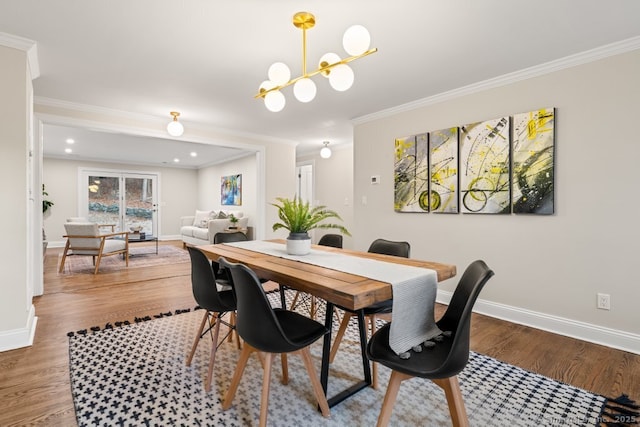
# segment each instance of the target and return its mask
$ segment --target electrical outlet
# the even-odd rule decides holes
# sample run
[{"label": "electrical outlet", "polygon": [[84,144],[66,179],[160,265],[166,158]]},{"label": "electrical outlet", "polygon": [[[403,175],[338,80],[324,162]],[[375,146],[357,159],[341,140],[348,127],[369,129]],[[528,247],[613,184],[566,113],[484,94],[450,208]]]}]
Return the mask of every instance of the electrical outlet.
[{"label": "electrical outlet", "polygon": [[606,310],[610,310],[610,295],[608,294],[598,293],[597,296],[597,308],[600,309]]}]

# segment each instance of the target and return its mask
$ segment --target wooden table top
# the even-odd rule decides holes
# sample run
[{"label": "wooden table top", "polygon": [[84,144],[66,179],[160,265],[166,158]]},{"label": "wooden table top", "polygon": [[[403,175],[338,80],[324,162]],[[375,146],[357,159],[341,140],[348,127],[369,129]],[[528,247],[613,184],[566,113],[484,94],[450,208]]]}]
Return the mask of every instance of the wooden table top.
[{"label": "wooden table top", "polygon": [[[213,261],[224,256],[228,261],[242,263],[254,270],[259,277],[277,282],[300,291],[306,292],[352,310],[357,310],[388,299],[392,298],[392,288],[389,283],[373,280],[368,278],[323,267],[222,244],[197,246]],[[431,269],[437,272],[438,281],[446,280],[456,275],[456,267],[452,265],[371,253],[314,245],[312,249],[323,250],[395,263]],[[270,240],[284,244],[285,240]]]}]

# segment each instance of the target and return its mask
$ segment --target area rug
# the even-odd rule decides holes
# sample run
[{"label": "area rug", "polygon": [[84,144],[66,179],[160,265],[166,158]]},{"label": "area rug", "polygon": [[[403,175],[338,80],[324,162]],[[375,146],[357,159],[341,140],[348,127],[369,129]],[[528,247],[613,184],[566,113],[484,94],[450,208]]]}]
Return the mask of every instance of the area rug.
[{"label": "area rug", "polygon": [[[239,355],[236,345],[226,342],[220,346],[216,359],[212,390],[205,394],[204,382],[209,356],[209,338],[199,345],[191,367],[185,367],[185,360],[203,313],[200,309],[188,312],[166,313],[155,319],[135,319],[137,323],[117,324],[69,333],[71,388],[79,426],[107,425],[212,426],[250,426],[258,424],[262,375],[260,361],[254,355],[250,358],[232,407],[224,412],[221,406]],[[638,418],[632,406],[618,405],[602,396],[564,384],[477,353],[471,353],[469,364],[459,378],[471,426],[597,426],[616,421],[635,422]],[[379,390],[366,388],[332,408],[330,419],[324,419],[318,411],[303,363],[298,356],[289,356],[289,385],[280,384],[280,363],[274,363],[270,392],[268,423],[279,426],[373,426],[377,421],[390,371],[382,365],[379,370]],[[443,391],[428,380],[414,379],[402,383],[390,425],[395,426],[450,426],[451,422]],[[362,369],[356,336],[357,330],[352,324],[331,367],[329,382],[329,396],[357,381]],[[318,374],[320,369],[321,341],[311,347]],[[272,302],[277,307],[279,298],[275,293]],[[632,404],[628,398],[624,397],[618,402]]]},{"label": "area rug", "polygon": [[[155,253],[155,245],[148,246],[130,245],[129,269],[136,268],[178,263],[189,262],[190,260],[188,252],[181,248],[170,245],[158,245],[158,254]],[[62,274],[93,274],[95,267],[91,256],[81,256],[68,256],[65,262],[65,267]],[[120,255],[102,257],[98,274],[120,271],[126,268],[125,263]],[[59,254],[57,266],[60,265],[62,254]]]}]

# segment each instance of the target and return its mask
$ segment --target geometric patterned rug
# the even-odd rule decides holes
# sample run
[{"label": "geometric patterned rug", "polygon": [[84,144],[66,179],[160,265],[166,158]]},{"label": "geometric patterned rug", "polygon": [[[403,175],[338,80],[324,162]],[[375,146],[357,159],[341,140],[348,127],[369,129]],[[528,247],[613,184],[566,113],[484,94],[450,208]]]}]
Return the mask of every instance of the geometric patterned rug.
[{"label": "geometric patterned rug", "polygon": [[[252,355],[242,378],[232,407],[224,412],[221,406],[239,355],[235,343],[224,342],[219,348],[216,358],[211,391],[205,394],[204,381],[208,363],[210,342],[206,336],[199,345],[190,367],[185,367],[185,360],[204,312],[184,310],[133,323],[126,322],[69,334],[71,389],[79,426],[146,425],[173,426],[254,426],[259,417],[262,370],[258,357]],[[631,425],[639,419],[632,401],[623,396],[619,405],[602,396],[564,384],[477,353],[471,353],[469,363],[458,379],[471,426],[586,426],[615,425],[607,422],[621,421],[620,425]],[[300,356],[289,356],[289,385],[280,384],[280,362],[274,362],[269,401],[268,425],[290,426],[370,426],[376,423],[388,381],[390,370],[379,365],[379,389],[366,388],[331,408],[331,418],[325,420],[317,410],[310,385]],[[402,383],[390,422],[391,426],[449,426],[451,421],[442,389],[427,380],[413,379]],[[359,380],[362,371],[355,321],[350,326],[329,372],[329,396]],[[322,344],[321,339],[312,346],[312,356],[319,376]],[[273,306],[279,306],[279,295],[275,293],[270,295]]]}]

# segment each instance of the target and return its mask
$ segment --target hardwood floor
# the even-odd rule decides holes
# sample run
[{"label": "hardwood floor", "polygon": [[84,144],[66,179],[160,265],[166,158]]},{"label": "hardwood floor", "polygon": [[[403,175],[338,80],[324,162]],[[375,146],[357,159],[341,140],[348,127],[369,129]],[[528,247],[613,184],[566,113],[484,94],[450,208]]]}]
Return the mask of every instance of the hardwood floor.
[{"label": "hardwood floor", "polygon": [[[120,320],[131,320],[135,318],[195,306],[191,291],[189,263],[130,269],[115,273],[65,276],[56,274],[59,249],[49,249],[45,261],[45,294],[34,300],[38,323],[33,346],[0,353],[0,426],[44,425],[49,426],[72,426],[76,424],[69,382],[67,333]],[[479,352],[544,375],[603,395],[615,397],[625,392],[634,400],[640,400],[640,356],[479,315],[474,314],[472,326],[472,350]],[[181,241],[172,243],[181,248]],[[444,308],[438,307],[437,314],[441,313]]]}]

